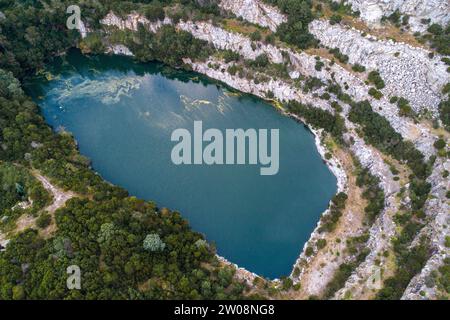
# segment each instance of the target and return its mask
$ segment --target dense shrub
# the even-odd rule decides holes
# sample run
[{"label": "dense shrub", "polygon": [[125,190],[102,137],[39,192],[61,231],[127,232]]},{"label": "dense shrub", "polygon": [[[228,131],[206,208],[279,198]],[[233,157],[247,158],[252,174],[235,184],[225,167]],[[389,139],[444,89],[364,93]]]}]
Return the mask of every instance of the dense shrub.
[{"label": "dense shrub", "polygon": [[357,63],[352,66],[352,70],[356,72],[363,72],[367,69],[364,66]]},{"label": "dense shrub", "polygon": [[372,83],[374,84],[377,89],[383,89],[385,86],[385,84],[378,71],[371,71],[368,76],[368,80]]},{"label": "dense shrub", "polygon": [[314,18],[312,11],[311,12],[312,5],[310,0],[267,0],[265,1],[279,7],[282,12],[287,15],[288,21],[280,25],[277,29],[277,34],[280,39],[285,42],[296,46],[302,49],[317,45],[317,41],[308,30],[308,25]]},{"label": "dense shrub", "polygon": [[349,115],[349,119],[353,122],[360,124],[364,134],[364,138],[368,143],[373,145],[378,149],[394,157],[395,159],[405,161],[417,177],[423,179],[428,175],[428,169],[423,156],[414,146],[411,142],[404,141],[400,134],[395,131],[387,120],[372,110],[371,104],[367,101],[357,103],[353,103]]},{"label": "dense shrub", "polygon": [[332,48],[334,49],[329,49],[329,52],[335,56],[341,63],[347,63],[349,59],[350,58],[346,55],[341,53],[339,49],[337,48]]},{"label": "dense shrub", "polygon": [[288,110],[296,114],[305,119],[307,123],[313,125],[311,126],[322,128],[329,133],[335,138],[337,142],[343,142],[343,134],[346,130],[345,125],[343,118],[339,115],[334,115],[326,111],[316,108],[309,106],[304,105],[300,103],[291,101],[288,105]]}]

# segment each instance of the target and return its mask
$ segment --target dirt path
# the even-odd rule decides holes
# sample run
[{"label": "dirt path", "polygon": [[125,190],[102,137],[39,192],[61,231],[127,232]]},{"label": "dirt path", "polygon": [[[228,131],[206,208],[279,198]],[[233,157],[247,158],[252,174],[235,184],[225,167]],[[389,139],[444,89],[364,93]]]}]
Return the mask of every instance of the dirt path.
[{"label": "dirt path", "polygon": [[[43,209],[42,212],[46,212],[51,215],[51,221],[49,225],[45,229],[39,230],[39,233],[42,237],[47,238],[56,230],[56,224],[54,214],[57,209],[64,207],[65,203],[70,199],[78,195],[71,191],[65,191],[57,187],[49,181],[49,179],[41,174],[37,170],[33,170],[31,173],[36,179],[40,181],[45,189],[51,194],[53,199],[52,203]],[[28,214],[23,214],[25,215],[20,216],[16,222],[16,228],[11,232],[7,235],[0,234],[0,242],[4,247],[8,242],[7,238],[8,238],[29,228],[33,228],[38,229],[36,225],[37,217],[32,216]]]},{"label": "dirt path", "polygon": [[33,172],[33,174],[43,185],[46,190],[52,194],[53,198],[53,203],[46,207],[44,210],[53,215],[56,210],[64,206],[67,201],[75,196],[76,194],[70,191],[66,192],[55,186],[51,183],[48,179],[37,172]]}]

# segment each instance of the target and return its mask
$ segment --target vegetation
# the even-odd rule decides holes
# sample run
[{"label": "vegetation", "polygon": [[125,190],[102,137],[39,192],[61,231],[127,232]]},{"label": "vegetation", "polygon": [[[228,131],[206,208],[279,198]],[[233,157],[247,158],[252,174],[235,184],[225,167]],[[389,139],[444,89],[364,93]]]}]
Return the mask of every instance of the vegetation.
[{"label": "vegetation", "polygon": [[342,16],[338,14],[332,14],[334,15],[330,16],[329,20],[331,25],[338,24],[341,22],[342,18]]},{"label": "vegetation", "polygon": [[[44,240],[36,230],[30,229],[13,236],[5,251],[0,252],[0,299],[217,299],[240,298],[245,287],[233,279],[234,270],[220,265],[215,256],[214,246],[207,245],[202,236],[191,230],[188,224],[178,213],[156,207],[154,203],[129,197],[126,191],[105,182],[90,169],[88,160],[79,155],[74,139],[70,134],[63,132],[56,134],[46,125],[35,104],[23,93],[19,79],[40,69],[52,56],[59,54],[76,45],[80,39],[77,31],[66,30],[64,13],[69,2],[52,2],[52,7],[30,5],[32,2],[5,2],[0,9],[9,18],[0,20],[2,35],[0,39],[0,181],[0,218],[17,214],[11,208],[21,201],[33,199],[33,207],[27,210],[41,213],[35,224],[40,228],[47,228],[53,218],[42,210],[52,199],[31,173],[35,168],[60,187],[77,192],[81,196],[68,201],[66,205],[55,212],[56,229]],[[210,47],[188,34],[167,26],[153,36],[141,28],[133,35],[126,32],[118,34],[142,61],[159,60],[174,66],[182,66],[184,57],[201,58],[210,54]],[[120,13],[128,13],[132,9],[142,9],[139,3],[113,1],[99,3],[92,11],[91,2],[81,4],[85,19],[93,25],[111,9]],[[82,273],[82,289],[69,291],[66,286],[66,267],[78,264]],[[80,43],[80,47],[94,53],[101,51],[103,43],[95,33]],[[162,11],[154,4],[145,7],[146,15],[151,19],[162,18]],[[202,7],[204,12],[214,12],[215,5]],[[140,40],[152,46],[142,46]],[[17,208],[18,215],[24,213]]]},{"label": "vegetation", "polygon": [[364,246],[368,239],[368,235],[365,234],[363,235],[347,239],[347,252],[355,257],[348,262],[342,263],[334,274],[332,279],[327,283],[323,296],[323,298],[328,299],[332,298],[335,293],[344,286],[347,280],[351,275],[358,265],[362,263],[370,251]]},{"label": "vegetation", "polygon": [[352,122],[359,123],[364,133],[364,138],[369,144],[374,145],[377,149],[390,155],[396,159],[402,161],[406,161],[407,164],[418,178],[424,179],[428,174],[428,169],[423,156],[414,146],[411,142],[404,141],[400,134],[396,132],[385,118],[373,111],[369,101],[362,101],[364,102],[353,103],[349,114],[349,118]]},{"label": "vegetation", "polygon": [[374,84],[377,89],[383,89],[385,86],[385,84],[378,71],[371,71],[368,75],[368,81]]},{"label": "vegetation", "polygon": [[447,131],[450,131],[450,100],[448,97],[447,99],[440,102],[439,107],[439,116],[443,124]]},{"label": "vegetation", "polygon": [[319,57],[316,58],[315,69],[317,71],[321,71],[323,66],[324,66],[324,64],[320,59]]},{"label": "vegetation", "polygon": [[277,6],[288,18],[287,22],[282,24],[278,27],[276,35],[280,38],[280,40],[302,49],[317,45],[317,40],[309,33],[308,26],[309,24],[314,18],[312,11],[312,1],[308,0],[264,0],[269,4]]},{"label": "vegetation", "polygon": [[338,48],[332,48],[334,49],[329,49],[329,52],[335,56],[341,63],[347,63],[349,59],[348,55],[342,54]]},{"label": "vegetation", "polygon": [[428,29],[429,34],[425,36],[425,39],[430,41],[431,47],[435,49],[439,53],[443,55],[450,55],[450,23],[444,28],[438,24],[431,24]]},{"label": "vegetation", "polygon": [[339,114],[334,115],[326,111],[299,103],[294,101],[292,101],[288,104],[287,108],[289,111],[303,118],[309,124],[315,127],[323,128],[326,132],[330,133],[337,142],[343,142],[343,134],[346,130],[343,118]]},{"label": "vegetation", "polygon": [[[235,270],[218,264],[213,245],[208,245],[201,235],[193,231],[179,213],[157,208],[156,204],[130,197],[125,190],[106,183],[90,169],[88,160],[79,155],[73,137],[64,131],[56,135],[44,122],[35,103],[22,92],[20,80],[42,68],[50,58],[78,45],[85,53],[97,54],[104,52],[106,35],[95,31],[81,41],[77,31],[66,30],[64,14],[68,1],[53,1],[51,8],[28,1],[16,2],[4,1],[0,7],[8,18],[0,20],[0,127],[0,218],[18,216],[26,211],[12,208],[22,201],[32,200],[33,204],[27,213],[38,214],[36,225],[42,229],[56,222],[57,229],[45,240],[36,230],[28,230],[13,237],[6,251],[0,252],[0,299],[217,299],[240,298],[246,287],[232,278]],[[368,102],[353,103],[337,84],[329,83],[323,98],[329,99],[332,92],[342,102],[351,103],[350,120],[360,125],[365,140],[387,154],[407,163],[413,173],[410,185],[412,211],[394,245],[398,266],[396,274],[385,281],[385,287],[379,294],[379,298],[390,299],[399,297],[410,280],[422,267],[429,255],[425,240],[410,251],[409,245],[422,226],[420,214],[431,187],[426,181],[430,166],[410,142],[405,142],[383,117],[374,112]],[[184,67],[183,58],[202,60],[216,52],[207,42],[196,39],[190,34],[170,26],[164,26],[154,35],[141,26],[136,33],[124,31],[111,35],[130,48],[140,61],[158,60],[175,67]],[[87,1],[81,4],[85,20],[92,26],[111,9],[120,15],[137,9],[153,22],[166,16],[165,5],[178,5],[169,14],[175,21],[187,16],[194,20],[218,15],[219,11],[216,1],[167,0],[160,2]],[[310,0],[265,0],[278,6],[288,17],[288,21],[280,26],[276,35],[283,41],[300,49],[315,46],[317,42],[308,30],[308,24],[314,17]],[[335,114],[295,102],[288,103],[288,111],[300,116],[313,126],[322,128],[343,145],[344,119],[338,114],[343,108],[333,100]],[[369,201],[365,210],[367,223],[372,223],[384,208],[384,193],[378,186],[379,180],[360,168],[356,184],[364,188],[363,197]],[[347,250],[356,258],[341,266],[327,288],[325,296],[329,297],[340,288],[354,269],[368,255],[363,245],[367,239],[365,235],[347,241]],[[65,207],[56,211],[54,218],[41,210],[51,202],[51,197],[31,173],[36,168],[60,187],[77,192],[82,196],[70,200]],[[333,231],[345,207],[347,195],[341,192],[332,199],[329,214],[323,217],[321,231]],[[271,64],[266,54],[252,60],[241,61],[248,69],[269,72],[281,77],[287,74],[286,64]],[[82,291],[68,291],[65,284],[67,265],[79,265],[84,275]],[[437,51],[448,55],[448,30],[433,25],[429,27],[430,41]],[[377,71],[371,71],[367,79],[379,90],[371,88],[373,96],[380,97],[384,82]],[[450,105],[447,99],[440,104],[441,119],[446,127],[450,127]],[[325,85],[319,78],[307,78],[304,90],[311,90]],[[448,263],[440,271],[439,284],[448,291]],[[234,64],[228,68],[230,73],[253,77],[255,82],[260,80],[250,73],[244,74],[242,65]],[[331,3],[337,13],[330,18],[332,23],[340,23],[343,4]],[[402,115],[411,115],[410,105],[401,98],[396,100]],[[222,56],[226,62],[240,61],[239,54],[223,50]],[[330,52],[342,63],[348,63],[348,57],[335,48]],[[252,41],[262,40],[261,32],[256,31],[251,34]],[[282,286],[287,289],[292,287],[292,280],[285,278]],[[365,67],[356,64],[352,67],[355,72],[365,72]],[[318,240],[316,249],[324,248],[327,242]],[[267,35],[264,40],[272,44],[275,40],[273,35]],[[320,71],[324,65],[317,59],[316,69]],[[307,247],[306,254],[313,255],[314,247]],[[442,143],[438,141],[435,148],[442,149]],[[398,22],[400,17],[391,17]]]},{"label": "vegetation", "polygon": [[370,95],[375,98],[375,99],[380,100],[383,95],[381,92],[372,87],[373,88],[370,88],[368,92],[369,94]]},{"label": "vegetation", "polygon": [[377,299],[388,300],[396,300],[400,299],[404,292],[410,281],[424,266],[430,255],[427,242],[423,239],[417,247],[408,248],[408,246],[421,227],[422,226],[418,223],[411,222],[406,225],[398,238],[394,240],[394,248],[397,258],[397,264],[398,268],[393,276],[384,281],[384,287],[377,293]]},{"label": "vegetation", "polygon": [[[213,53],[213,47],[204,41],[194,38],[190,33],[177,29],[171,25],[166,25],[160,28],[157,33],[153,33],[147,30],[140,24],[136,33],[125,31],[122,41],[135,55],[137,59],[143,62],[158,60],[175,67],[179,67],[184,65],[183,58],[190,58],[194,60],[204,60]],[[171,52],[170,56],[167,52]],[[144,47],[142,43],[146,44]]]},{"label": "vegetation", "polygon": [[366,221],[368,225],[371,225],[375,220],[377,216],[381,213],[384,208],[384,201],[385,195],[383,191],[379,185],[381,181],[376,177],[371,174],[367,168],[358,167],[357,174],[357,185],[364,190],[362,195],[364,199],[366,199],[368,203],[364,210],[366,215]]},{"label": "vegetation", "polygon": [[366,71],[366,68],[364,66],[357,63],[352,66],[352,70],[356,72],[362,72]]},{"label": "vegetation", "polygon": [[413,117],[414,115],[414,113],[412,109],[409,104],[409,101],[406,99],[402,97],[400,97],[399,99],[398,97],[397,103],[399,110],[399,114],[402,116],[406,116]]},{"label": "vegetation", "polygon": [[345,204],[348,197],[345,193],[341,192],[339,194],[335,195],[331,201],[328,214],[322,216],[321,221],[321,225],[318,230],[320,232],[332,232],[336,227],[337,223],[342,215],[342,211],[345,207]]},{"label": "vegetation", "polygon": [[31,208],[33,213],[41,209],[50,202],[51,197],[43,187],[42,184],[31,175],[28,170],[19,166],[15,166],[7,163],[0,162],[0,216],[10,216],[14,215],[13,212],[12,207],[22,201],[26,201],[30,200],[33,204]]}]

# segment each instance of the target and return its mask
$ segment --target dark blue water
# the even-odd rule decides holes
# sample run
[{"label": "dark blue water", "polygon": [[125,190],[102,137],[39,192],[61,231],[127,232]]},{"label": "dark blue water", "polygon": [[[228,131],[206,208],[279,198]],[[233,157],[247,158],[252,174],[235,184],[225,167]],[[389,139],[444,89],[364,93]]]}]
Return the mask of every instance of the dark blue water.
[{"label": "dark blue water", "polygon": [[[289,274],[296,259],[336,190],[336,179],[324,164],[315,147],[312,134],[301,125],[277,112],[274,108],[263,101],[247,95],[240,95],[197,74],[178,71],[156,64],[135,64],[127,58],[102,56],[88,59],[75,50],[49,65],[46,76],[37,76],[28,86],[28,90],[38,102],[46,119],[56,130],[61,127],[73,133],[79,144],[81,153],[92,159],[93,167],[107,180],[125,188],[133,195],[156,202],[160,208],[164,206],[180,211],[196,231],[204,233],[208,240],[216,243],[219,254],[249,270],[270,278],[274,278]],[[175,166],[171,160],[171,151],[174,144],[169,138],[175,128],[185,128],[192,132],[194,120],[203,120],[203,128],[234,129],[280,129],[280,165],[278,175],[261,177],[258,165]]]}]

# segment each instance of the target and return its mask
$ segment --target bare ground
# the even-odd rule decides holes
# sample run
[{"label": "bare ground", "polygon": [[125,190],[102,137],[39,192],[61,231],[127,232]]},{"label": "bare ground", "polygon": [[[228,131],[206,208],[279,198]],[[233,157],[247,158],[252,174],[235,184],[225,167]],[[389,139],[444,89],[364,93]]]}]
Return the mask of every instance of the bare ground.
[{"label": "bare ground", "polygon": [[[42,210],[42,212],[46,212],[51,215],[51,222],[49,226],[39,232],[42,237],[47,238],[56,231],[56,224],[54,214],[56,210],[64,206],[67,201],[77,195],[71,191],[65,191],[59,188],[52,184],[48,178],[40,174],[37,170],[33,170],[32,173],[34,177],[40,181],[45,189],[51,194],[53,198],[53,202]],[[37,217],[32,216],[28,214],[25,214],[18,218],[16,225],[16,229],[9,234],[13,235],[23,231],[29,228],[33,228],[38,229],[36,226]],[[6,236],[0,235],[0,240]]]}]

